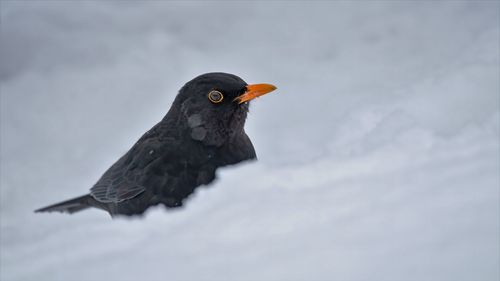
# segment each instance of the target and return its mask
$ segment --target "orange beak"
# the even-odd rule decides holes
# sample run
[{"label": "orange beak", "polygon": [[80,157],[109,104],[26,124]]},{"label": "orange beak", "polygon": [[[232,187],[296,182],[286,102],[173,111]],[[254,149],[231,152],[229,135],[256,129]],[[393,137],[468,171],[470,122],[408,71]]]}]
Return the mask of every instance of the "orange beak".
[{"label": "orange beak", "polygon": [[255,84],[251,85],[247,85],[246,87],[246,91],[241,95],[237,97],[234,101],[238,102],[238,104],[240,104],[249,101],[258,97],[266,94],[276,89],[277,88],[273,85],[269,84]]}]

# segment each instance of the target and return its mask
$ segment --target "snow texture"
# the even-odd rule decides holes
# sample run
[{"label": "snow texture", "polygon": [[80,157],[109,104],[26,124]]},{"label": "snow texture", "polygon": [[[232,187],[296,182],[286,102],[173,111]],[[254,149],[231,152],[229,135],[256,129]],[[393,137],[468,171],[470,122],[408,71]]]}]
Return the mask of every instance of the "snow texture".
[{"label": "snow texture", "polygon": [[[388,280],[499,281],[499,199],[499,107],[499,6],[498,1],[254,2],[193,2],[1,1],[1,247],[0,280],[15,280]],[[237,74],[249,83],[273,83],[278,90],[253,102],[246,127],[260,160],[221,170],[214,185],[197,191],[182,210],[168,211],[160,207],[151,209],[143,219],[111,219],[107,213],[95,209],[73,215],[33,214],[34,209],[86,193],[104,171],[166,113],[180,87],[195,76],[212,70]]]}]

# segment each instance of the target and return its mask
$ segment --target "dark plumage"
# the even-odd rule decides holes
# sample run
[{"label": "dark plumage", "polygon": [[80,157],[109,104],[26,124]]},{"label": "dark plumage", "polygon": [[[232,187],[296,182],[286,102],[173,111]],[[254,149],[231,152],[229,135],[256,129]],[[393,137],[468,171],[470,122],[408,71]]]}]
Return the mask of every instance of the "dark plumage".
[{"label": "dark plumage", "polygon": [[276,89],[273,85],[265,84],[249,85],[238,76],[224,73],[208,73],[195,78],[182,87],[165,117],[138,140],[130,150],[108,169],[91,189],[89,194],[37,210],[35,212],[55,211],[73,213],[91,207],[107,210],[112,216],[117,214],[128,215],[141,214],[152,205],[163,204],[169,208],[182,206],[183,202],[197,187],[211,183],[215,178],[217,168],[257,158],[253,146],[244,129],[249,105],[247,101]]}]

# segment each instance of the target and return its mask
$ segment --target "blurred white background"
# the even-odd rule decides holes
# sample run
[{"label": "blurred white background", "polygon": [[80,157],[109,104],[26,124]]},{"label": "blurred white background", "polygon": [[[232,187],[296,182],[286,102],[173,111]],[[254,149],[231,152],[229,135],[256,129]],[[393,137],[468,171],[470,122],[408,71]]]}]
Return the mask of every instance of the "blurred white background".
[{"label": "blurred white background", "polygon": [[[0,280],[426,280],[500,280],[499,184],[499,95],[500,5],[498,1],[255,2],[193,2],[1,1],[1,140],[1,187]],[[219,171],[219,179],[209,188],[199,189],[182,210],[168,211],[160,207],[151,209],[143,219],[112,219],[103,211],[91,210],[70,216],[58,214],[34,214],[33,209],[86,193],[100,175],[146,131],[164,116],[180,87],[198,74],[215,71],[234,73],[250,83],[273,83],[278,90],[253,102],[246,127],[260,160]]]}]

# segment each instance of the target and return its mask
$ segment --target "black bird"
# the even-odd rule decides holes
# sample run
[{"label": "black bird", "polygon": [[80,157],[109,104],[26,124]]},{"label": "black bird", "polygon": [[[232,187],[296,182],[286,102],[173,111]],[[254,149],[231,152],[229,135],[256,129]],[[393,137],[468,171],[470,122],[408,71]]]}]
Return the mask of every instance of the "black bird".
[{"label": "black bird", "polygon": [[107,211],[112,215],[139,215],[152,205],[163,204],[169,208],[180,207],[188,196],[192,194],[197,187],[211,183],[215,178],[217,168],[256,158],[254,148],[244,129],[250,100],[275,90],[275,86],[268,84],[259,84],[249,85],[238,76],[225,73],[208,73],[199,76],[185,84],[180,90],[166,116],[148,131],[134,144],[132,148],[107,170],[91,189],[89,194],[36,210],[35,212],[49,212],[54,211],[73,213],[92,207]]}]

